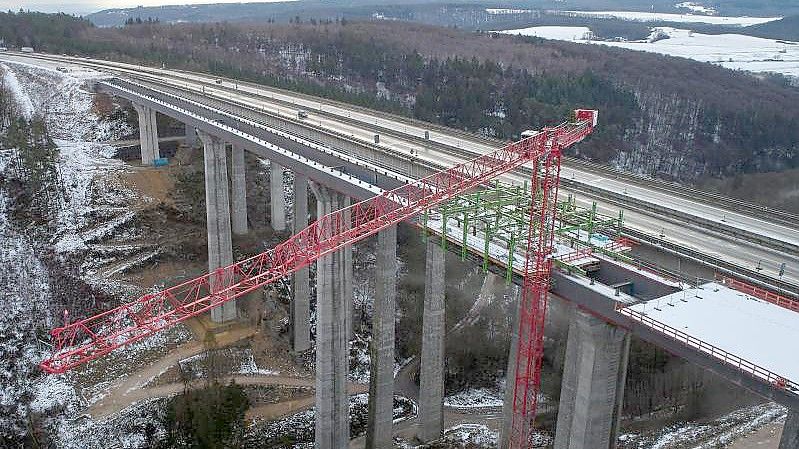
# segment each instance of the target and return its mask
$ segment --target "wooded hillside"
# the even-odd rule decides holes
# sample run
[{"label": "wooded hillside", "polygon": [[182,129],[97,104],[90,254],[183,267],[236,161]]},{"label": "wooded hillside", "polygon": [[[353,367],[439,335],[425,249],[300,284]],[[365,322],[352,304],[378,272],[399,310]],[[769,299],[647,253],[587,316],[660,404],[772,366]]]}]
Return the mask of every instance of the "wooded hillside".
[{"label": "wooded hillside", "polygon": [[[601,128],[591,140],[581,147],[579,156],[608,163],[635,172],[692,182],[708,176],[716,177],[798,168],[799,160],[799,90],[770,80],[688,60],[590,45],[472,32],[401,22],[341,22],[277,24],[134,24],[118,29],[98,29],[85,22],[57,27],[32,27],[39,49],[57,53],[65,52],[204,71],[290,88],[416,117],[501,138],[514,138],[521,130],[559,121],[573,107],[595,107],[601,110]],[[9,29],[7,22],[22,20],[23,14],[1,15],[0,29]],[[18,31],[16,41],[32,40]]]}]

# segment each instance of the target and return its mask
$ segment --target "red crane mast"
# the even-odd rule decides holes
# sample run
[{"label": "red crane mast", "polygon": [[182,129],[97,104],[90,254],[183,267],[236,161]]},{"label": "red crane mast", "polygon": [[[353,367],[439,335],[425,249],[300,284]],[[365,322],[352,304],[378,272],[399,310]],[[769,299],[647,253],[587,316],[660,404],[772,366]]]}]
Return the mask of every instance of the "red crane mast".
[{"label": "red crane mast", "polygon": [[156,293],[144,295],[131,302],[91,317],[69,322],[51,331],[54,353],[39,365],[46,373],[62,373],[151,335],[278,280],[344,246],[353,244],[401,221],[406,220],[531,161],[533,165],[531,184],[534,199],[530,214],[530,225],[522,296],[519,306],[519,344],[516,360],[513,406],[514,411],[510,439],[512,449],[528,447],[532,420],[535,416],[543,350],[543,332],[551,270],[557,195],[562,150],[582,140],[592,132],[597,122],[597,110],[577,109],[574,120],[555,127],[546,127],[539,132],[492,152],[321,217],[306,228],[272,249]]}]

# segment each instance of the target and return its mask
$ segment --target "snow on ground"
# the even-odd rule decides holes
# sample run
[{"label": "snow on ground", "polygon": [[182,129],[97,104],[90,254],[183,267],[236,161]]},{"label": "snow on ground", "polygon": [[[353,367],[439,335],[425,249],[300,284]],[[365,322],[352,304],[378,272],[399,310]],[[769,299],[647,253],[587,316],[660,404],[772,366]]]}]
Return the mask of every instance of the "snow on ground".
[{"label": "snow on ground", "polygon": [[469,444],[476,445],[479,447],[497,447],[499,437],[499,433],[490,429],[486,425],[480,424],[462,424],[451,427],[445,430],[445,441],[452,443],[464,445]]},{"label": "snow on ground", "polygon": [[[74,388],[67,383],[64,376],[43,376],[36,365],[44,358],[46,347],[37,339],[51,323],[48,300],[50,292],[49,278],[46,268],[36,256],[36,250],[13,227],[7,217],[7,198],[4,191],[0,191],[0,303],[3,307],[3,312],[0,316],[0,360],[3,360],[4,367],[0,377],[0,440],[23,432],[27,414],[24,398],[32,397],[31,410],[40,413],[48,412],[52,409],[63,407],[71,410],[77,402],[77,396]],[[0,175],[11,152],[5,151],[0,154]]]},{"label": "snow on ground", "polygon": [[675,7],[678,8],[687,9],[695,13],[710,15],[713,15],[717,12],[714,8],[705,6],[699,3],[691,2],[683,2],[675,4]]},{"label": "snow on ground", "polygon": [[3,84],[13,95],[18,106],[20,115],[30,120],[34,112],[34,107],[28,95],[22,88],[13,70],[4,64],[0,64],[0,68],[3,72],[3,76],[2,80]]},{"label": "snow on ground", "polygon": [[[88,235],[81,232],[90,224],[89,217],[100,208],[131,204],[132,192],[109,191],[107,184],[100,185],[101,177],[114,172],[120,173],[127,170],[123,162],[111,157],[113,151],[110,145],[103,143],[129,133],[131,129],[123,122],[101,122],[92,110],[92,95],[83,89],[84,77],[76,78],[56,71],[23,64],[9,63],[5,74],[13,73],[15,77],[25,80],[18,92],[25,97],[34,110],[44,114],[46,122],[59,151],[60,159],[58,167],[65,186],[65,198],[58,217],[58,232],[53,236],[56,249],[61,252],[75,252],[86,249],[85,241],[105,236],[133,215],[123,213],[110,222],[110,228],[99,227]],[[97,196],[101,197],[102,204],[93,204]]]},{"label": "snow on ground", "polygon": [[651,12],[616,11],[563,11],[562,13],[577,17],[614,18],[623,20],[649,22],[701,23],[719,25],[742,26],[748,26],[770,22],[782,19],[782,17],[746,17],[714,16],[687,14],[657,13]]},{"label": "snow on ground", "polygon": [[693,32],[689,30],[666,27],[653,28],[653,33],[662,33],[670,38],[655,41],[615,42],[593,41],[593,43],[634,50],[651,52],[718,64],[731,69],[738,69],[756,72],[775,72],[799,77],[799,42],[782,41],[735,34],[710,35]]},{"label": "snow on ground", "polygon": [[799,42],[785,41],[755,37],[738,34],[727,34],[713,35],[698,33],[689,30],[670,27],[654,27],[651,35],[645,40],[624,42],[593,40],[588,27],[554,26],[536,27],[498,31],[504,34],[514,34],[585,43],[597,44],[691,59],[702,62],[714,63],[733,70],[744,70],[757,73],[771,72],[799,78]]},{"label": "snow on ground", "polygon": [[619,447],[625,449],[665,449],[676,447],[691,449],[714,449],[727,446],[744,435],[754,431],[767,424],[785,419],[786,409],[779,405],[772,403],[766,403],[737,410],[714,420],[701,423],[693,422],[673,424],[653,433],[628,433],[618,436]]},{"label": "snow on ground", "polygon": [[276,375],[280,374],[276,371],[258,367],[251,349],[247,348],[242,351],[242,355],[243,359],[241,365],[236,373],[238,374],[251,375]]},{"label": "snow on ground", "polygon": [[774,342],[799,341],[799,313],[750,296],[716,283],[708,283],[699,287],[674,293],[661,298],[638,304],[629,308],[680,331],[793,381],[799,381],[799,358],[786,356],[785,347]]},{"label": "snow on ground", "polygon": [[529,9],[512,9],[490,8],[485,9],[486,13],[493,15],[519,14],[530,13],[533,11]]},{"label": "snow on ground", "polygon": [[[47,247],[46,243],[29,241],[30,236],[21,234],[7,218],[7,198],[0,192],[0,297],[5,312],[0,319],[0,359],[7,361],[8,377],[0,376],[0,439],[8,432],[10,436],[25,431],[18,428],[20,417],[24,426],[27,411],[23,397],[30,397],[30,411],[46,416],[44,426],[50,429],[57,447],[111,447],[101,435],[116,431],[113,447],[140,447],[135,442],[121,443],[129,439],[117,429],[103,428],[102,423],[85,419],[73,420],[88,402],[85,394],[102,394],[103,384],[88,385],[81,391],[76,390],[76,375],[43,375],[36,365],[47,355],[46,333],[61,317],[51,318],[49,308],[51,285],[47,270],[37,258],[40,247]],[[93,112],[92,95],[83,89],[83,82],[94,74],[81,73],[74,76],[27,64],[9,63],[2,65],[3,79],[28,118],[27,110],[43,116],[60,154],[57,167],[62,179],[63,197],[50,243],[63,252],[82,254],[86,242],[114,232],[113,223],[129,219],[133,193],[113,186],[103,177],[126,170],[122,163],[111,158],[111,148],[100,141],[116,138],[130,132],[125,123],[101,121]],[[170,344],[188,338],[182,325],[177,331],[130,346],[123,354],[116,351],[108,356],[106,364],[96,364],[81,372],[82,378],[122,375],[145,354],[151,355]],[[4,168],[15,149],[0,151],[0,173]],[[85,280],[103,285],[109,281],[88,276]],[[110,222],[98,223],[98,217],[106,217]]]},{"label": "snow on ground", "polygon": [[527,28],[499,31],[501,33],[528,36],[533,36],[548,39],[575,41],[582,41],[591,39],[592,33],[588,27],[578,26],[536,26]]},{"label": "snow on ground", "polygon": [[477,388],[465,390],[448,396],[444,399],[444,405],[448,407],[459,408],[474,408],[501,407],[503,403],[503,394],[499,389],[493,388]]}]

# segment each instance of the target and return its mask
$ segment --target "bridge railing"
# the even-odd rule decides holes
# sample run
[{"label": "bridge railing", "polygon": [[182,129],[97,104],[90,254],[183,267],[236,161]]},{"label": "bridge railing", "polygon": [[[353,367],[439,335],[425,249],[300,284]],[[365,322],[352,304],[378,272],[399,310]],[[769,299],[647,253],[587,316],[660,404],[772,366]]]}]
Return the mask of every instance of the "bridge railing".
[{"label": "bridge railing", "polygon": [[735,367],[745,373],[771,384],[776,388],[785,390],[799,396],[799,384],[782,376],[745,359],[666,324],[655,319],[642,312],[626,307],[617,307],[618,312],[659,332],[684,345],[711,356]]},{"label": "bridge railing", "polygon": [[799,302],[762,288],[760,288],[734,278],[726,277],[721,277],[720,281],[724,285],[741,292],[768,302],[795,312],[799,312]]}]

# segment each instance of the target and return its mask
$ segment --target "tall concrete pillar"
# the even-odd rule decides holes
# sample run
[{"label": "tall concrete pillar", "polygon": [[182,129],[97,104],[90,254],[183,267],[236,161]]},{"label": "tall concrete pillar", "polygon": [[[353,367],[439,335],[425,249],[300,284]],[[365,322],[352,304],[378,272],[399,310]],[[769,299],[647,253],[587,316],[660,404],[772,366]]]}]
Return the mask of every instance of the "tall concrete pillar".
[{"label": "tall concrete pillar", "polygon": [[443,433],[444,362],[445,354],[445,268],[444,251],[438,244],[433,237],[429,237],[426,248],[426,273],[422,331],[422,342],[420,366],[419,421],[418,430],[418,438],[425,443],[440,438]]},{"label": "tall concrete pillar", "polygon": [[[352,245],[348,245],[340,250],[343,254],[342,276],[343,290],[347,304],[347,335],[349,340],[354,337],[354,322],[355,318],[354,311],[354,285],[353,262],[353,249]],[[350,197],[344,195],[340,207],[345,208],[351,206],[352,202]],[[345,227],[351,227],[351,214],[346,214],[344,218]]]},{"label": "tall concrete pillar", "polygon": [[795,410],[789,410],[788,415],[783,430],[780,442],[779,449],[799,449],[799,411]]},{"label": "tall concrete pillar", "polygon": [[521,288],[513,284],[506,286],[505,296],[512,298],[510,309],[514,312],[513,317],[513,323],[511,329],[511,340],[509,350],[503,406],[503,419],[502,428],[500,434],[500,449],[508,449],[510,444],[510,439],[513,411],[513,397],[516,380],[516,371],[517,353],[519,345],[519,335],[518,331],[520,322],[520,315],[518,311],[521,294]]},{"label": "tall concrete pillar", "polygon": [[393,428],[394,357],[395,335],[397,266],[396,260],[397,226],[393,225],[378,233],[377,239],[376,270],[376,287],[373,316],[373,333],[370,348],[370,374],[366,444],[366,449],[393,449]]},{"label": "tall concrete pillar", "polygon": [[231,204],[232,212],[232,229],[233,233],[239,235],[246,234],[248,229],[247,222],[246,176],[246,167],[244,157],[244,149],[237,145],[233,145],[231,152],[231,190],[232,200]]},{"label": "tall concrete pillar", "polygon": [[615,447],[625,383],[630,340],[628,332],[580,310],[575,310],[569,329],[557,421],[554,449],[602,449]]},{"label": "tall concrete pillar", "polygon": [[159,140],[157,125],[157,118],[156,111],[151,108],[146,108],[147,114],[147,118],[149,121],[148,135],[150,140],[150,156],[153,161],[161,157],[160,155]]},{"label": "tall concrete pillar", "polygon": [[[309,266],[295,272],[292,279],[293,291],[294,296],[291,309],[292,317],[293,350],[298,353],[310,349],[310,283]],[[293,230],[295,234],[308,226],[308,179],[306,175],[296,173],[294,183],[294,199]]]},{"label": "tall concrete pillar", "polygon": [[152,165],[155,158],[156,158],[158,138],[157,137],[157,127],[154,120],[155,112],[150,108],[141,104],[133,103],[134,108],[137,112],[140,136],[141,159],[143,165]]},{"label": "tall concrete pillar", "polygon": [[[341,262],[341,251],[322,256],[317,262],[317,322],[316,345],[316,394],[315,449],[337,449],[349,447],[349,418],[347,386],[348,352],[346,329],[346,304],[335,275]],[[319,217],[338,209],[337,194],[323,187],[312,184],[317,200]]]},{"label": "tall concrete pillar", "polygon": [[197,143],[197,132],[193,125],[185,124],[185,137],[184,144],[190,148],[194,148]]},{"label": "tall concrete pillar", "polygon": [[271,209],[271,226],[276,231],[286,231],[285,203],[283,185],[283,167],[273,161],[270,161],[270,187]]},{"label": "tall concrete pillar", "polygon": [[[205,184],[207,219],[208,249],[209,272],[233,263],[232,248],[232,241],[225,144],[221,139],[206,133],[200,133],[204,148]],[[213,322],[222,322],[234,319],[237,317],[235,300],[231,300],[221,306],[211,310],[211,317]],[[221,288],[225,277],[223,272],[219,280],[215,281],[217,285],[212,285],[213,290]]]}]

